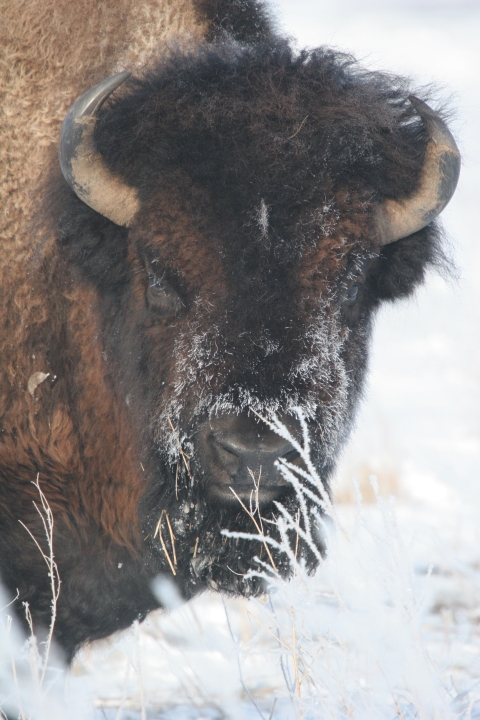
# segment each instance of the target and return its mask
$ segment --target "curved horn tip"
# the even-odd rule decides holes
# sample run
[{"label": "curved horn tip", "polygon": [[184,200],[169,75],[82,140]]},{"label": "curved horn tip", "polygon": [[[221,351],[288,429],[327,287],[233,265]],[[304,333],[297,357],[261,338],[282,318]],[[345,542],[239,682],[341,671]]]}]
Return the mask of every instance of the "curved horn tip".
[{"label": "curved horn tip", "polygon": [[75,190],[71,167],[71,161],[76,152],[76,147],[81,140],[83,129],[78,122],[85,117],[93,117],[110,95],[132,74],[129,70],[116,74],[100,82],[88,90],[71,105],[65,117],[61,127],[59,141],[59,159],[62,172],[68,184]]},{"label": "curved horn tip", "polygon": [[94,115],[109,96],[132,75],[130,71],[123,71],[112,76],[102,81],[91,88],[78,99],[71,108],[72,111],[78,104],[77,115]]},{"label": "curved horn tip", "polygon": [[139,202],[135,188],[126,185],[120,178],[109,171],[100,155],[95,149],[93,143],[94,122],[88,122],[94,120],[98,111],[107,98],[131,75],[130,70],[116,74],[100,82],[78,98],[68,111],[61,128],[59,144],[59,159],[62,172],[67,183],[81,200],[98,212],[117,224],[128,227],[139,207]]},{"label": "curved horn tip", "polygon": [[410,95],[408,99],[415,109],[420,117],[429,134],[434,142],[441,143],[445,145],[449,152],[456,153],[460,158],[460,153],[455,140],[447,125],[441,118],[438,113],[431,108],[428,104],[414,95]]},{"label": "curved horn tip", "polygon": [[410,102],[416,110],[420,116],[429,116],[438,119],[438,115],[427,103],[416,96],[412,94],[408,96],[409,103]]},{"label": "curved horn tip", "polygon": [[380,245],[384,246],[417,232],[434,220],[442,211],[453,195],[459,178],[461,160],[459,151],[455,141],[446,124],[428,104],[412,95],[408,98],[419,115],[429,135],[425,156],[424,164],[420,173],[417,191],[411,196],[402,200],[388,199],[376,209],[377,231]]}]

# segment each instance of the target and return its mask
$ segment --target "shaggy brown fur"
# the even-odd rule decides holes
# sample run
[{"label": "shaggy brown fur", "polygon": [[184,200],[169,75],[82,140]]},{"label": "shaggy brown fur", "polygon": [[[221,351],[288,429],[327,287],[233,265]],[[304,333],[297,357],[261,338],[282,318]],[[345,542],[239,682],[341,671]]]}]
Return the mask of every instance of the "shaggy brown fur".
[{"label": "shaggy brown fur", "polygon": [[[54,250],[33,228],[33,216],[38,210],[38,188],[50,162],[55,163],[60,125],[72,101],[92,84],[121,69],[137,70],[157,56],[159,46],[164,54],[170,45],[187,48],[199,42],[207,30],[207,22],[194,6],[194,0],[145,0],[140,4],[127,0],[89,0],[71,1],[5,0],[0,9],[0,100],[2,108],[0,131],[0,199],[1,215],[0,236],[2,259],[0,270],[0,336],[9,340],[3,343],[0,385],[0,412],[3,440],[0,449],[2,465],[20,467],[22,477],[29,481],[41,468],[59,476],[59,498],[47,493],[53,506],[67,504],[73,514],[80,507],[92,507],[120,542],[131,543],[132,515],[116,515],[120,507],[123,514],[134,507],[135,489],[121,482],[100,488],[98,498],[94,479],[105,472],[92,466],[93,458],[103,457],[113,478],[124,475],[115,470],[115,460],[97,452],[98,442],[112,448],[114,457],[118,439],[115,425],[122,427],[119,415],[112,407],[101,357],[94,351],[97,328],[86,310],[93,302],[86,289],[64,288],[63,297],[52,298],[49,285],[58,270]],[[84,357],[85,376],[75,378],[81,393],[82,406],[76,418],[71,417],[63,378],[55,373],[55,340],[59,335],[59,325],[65,325],[80,357]],[[83,471],[85,453],[92,471],[92,485],[82,487],[82,498],[77,487],[69,487],[73,497],[66,497],[63,476]],[[27,389],[28,379],[36,372],[49,373],[49,378],[31,394]],[[45,276],[46,284],[40,284],[39,264],[48,269]],[[89,447],[79,447],[78,437],[90,437]],[[25,283],[25,274],[38,278],[36,282]],[[128,438],[122,439],[122,446],[128,446]],[[111,431],[111,442],[104,434]]]},{"label": "shaggy brown fur", "polygon": [[[150,587],[151,578],[170,569],[156,534],[158,520],[168,511],[177,537],[177,584],[186,598],[207,587],[248,594],[262,588],[255,578],[244,582],[242,574],[254,566],[255,549],[220,536],[222,528],[252,530],[242,511],[219,499],[210,419],[242,412],[248,425],[247,408],[292,414],[295,404],[305,408],[313,441],[312,452],[326,487],[361,394],[372,315],[381,301],[409,294],[422,279],[426,267],[438,258],[437,232],[432,226],[379,251],[372,222],[374,207],[386,197],[405,198],[415,191],[428,139],[401,80],[359,70],[350,58],[323,49],[297,54],[273,33],[264,5],[253,0],[163,0],[87,2],[9,2],[2,5],[1,27],[4,123],[0,148],[3,158],[0,303],[0,553],[3,583],[32,607],[35,622],[47,624],[50,612],[50,588],[41,557],[17,520],[21,519],[42,542],[42,525],[34,507],[37,474],[55,517],[55,551],[62,582],[55,636],[70,657],[81,643],[124,627],[159,604]],[[55,150],[60,123],[73,100],[95,82],[127,66],[135,74],[101,110],[93,138],[108,167],[137,190],[142,205],[131,229],[120,228],[82,203],[61,177]],[[189,452],[192,474],[186,471],[178,442]],[[312,554],[302,546],[299,551],[313,568]],[[279,557],[277,567],[288,575],[288,561]]]},{"label": "shaggy brown fur", "polygon": [[[32,529],[39,526],[31,501],[37,499],[31,481],[38,473],[55,516],[61,516],[73,532],[86,534],[93,517],[118,544],[132,546],[135,542],[139,463],[128,462],[131,441],[122,418],[122,409],[113,405],[107,374],[98,347],[98,328],[88,308],[95,305],[94,291],[61,282],[62,271],[51,240],[34,230],[34,220],[42,201],[38,190],[47,168],[56,162],[59,129],[65,115],[75,98],[100,79],[125,68],[137,71],[170,46],[188,48],[202,40],[208,24],[191,0],[143,0],[141,4],[127,0],[44,0],[4,0],[0,10],[0,209],[0,237],[2,261],[0,265],[0,335],[2,339],[0,377],[0,483],[2,517],[9,514],[16,523],[21,516]],[[66,368],[57,369],[58,343],[69,343],[72,353],[82,360],[75,378],[79,398],[74,413],[65,380]],[[13,472],[24,491],[14,500],[7,485],[1,479]],[[30,393],[27,382],[37,372],[48,373],[48,378]],[[98,484],[98,477],[109,477],[109,482]],[[52,296],[52,283],[61,291]],[[79,485],[75,479],[81,476],[85,480]]]},{"label": "shaggy brown fur", "polygon": [[[6,584],[19,589],[21,597],[49,613],[50,602],[43,572],[31,558],[36,554],[27,537],[21,553],[15,540],[20,517],[42,541],[42,528],[32,502],[38,499],[31,483],[38,475],[57,523],[57,543],[66,559],[70,549],[85,543],[101,529],[104,535],[92,543],[92,552],[98,553],[98,545],[124,547],[133,552],[139,541],[137,507],[141,492],[143,472],[125,414],[125,409],[112,392],[110,376],[100,349],[96,294],[93,289],[72,281],[58,255],[54,237],[45,232],[41,218],[44,199],[39,189],[56,162],[60,126],[71,103],[91,85],[119,70],[129,69],[136,73],[172,50],[186,52],[214,33],[216,10],[196,0],[77,0],[5,0],[0,7],[0,237],[2,261],[0,265],[0,521],[15,531],[2,545],[2,555],[7,559],[3,574]],[[20,581],[16,567],[30,567],[30,580]],[[61,365],[60,356],[75,358],[75,366]],[[39,372],[48,376],[36,386]]]}]

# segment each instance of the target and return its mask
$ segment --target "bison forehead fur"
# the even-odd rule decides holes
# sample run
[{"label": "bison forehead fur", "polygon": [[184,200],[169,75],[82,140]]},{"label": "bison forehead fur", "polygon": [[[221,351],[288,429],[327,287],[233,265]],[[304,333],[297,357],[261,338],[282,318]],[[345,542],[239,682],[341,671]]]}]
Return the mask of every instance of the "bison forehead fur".
[{"label": "bison forehead fur", "polygon": [[[68,256],[98,288],[110,328],[103,333],[109,356],[120,359],[117,370],[130,403],[148,404],[148,418],[158,444],[175,461],[179,440],[170,428],[170,421],[186,439],[193,419],[210,413],[255,409],[261,412],[285,411],[300,405],[321,428],[326,454],[334,455],[346,430],[364,370],[370,313],[382,297],[407,293],[421,278],[425,262],[433,258],[435,238],[431,227],[416,236],[404,267],[394,267],[401,257],[391,249],[379,254],[369,208],[384,197],[407,195],[413,190],[426,146],[422,123],[411,123],[413,112],[400,83],[376,74],[361,73],[347,57],[322,50],[295,55],[283,41],[246,48],[231,44],[174,57],[141,80],[103,112],[96,131],[96,144],[114,172],[139,189],[143,207],[129,236],[128,260],[120,263],[109,251],[85,255],[85,244],[98,234],[98,218],[89,217],[74,198],[61,198],[73,205],[60,232]],[[145,303],[146,286],[154,276],[173,290],[181,304],[172,319],[154,318]],[[371,267],[354,308],[341,305],[349,279],[362,271],[369,258]],[[118,247],[125,243],[124,232],[109,227],[106,231]]]},{"label": "bison forehead fur", "polygon": [[[257,416],[278,415],[295,434],[298,408],[306,418],[312,440],[312,456],[327,489],[335,461],[351,427],[362,390],[373,314],[381,301],[408,295],[423,278],[426,267],[443,259],[435,225],[381,248],[374,227],[374,208],[388,198],[404,198],[415,192],[425,155],[428,135],[410,102],[402,80],[360,70],[350,57],[327,50],[297,53],[270,32],[264,8],[247,1],[249,13],[260,12],[261,37],[252,39],[248,24],[231,40],[225,34],[224,3],[202,3],[203,12],[215,15],[220,25],[207,36],[216,42],[176,51],[125,86],[101,108],[94,134],[95,145],[111,172],[137,191],[141,207],[128,231],[92,210],[73,193],[55,168],[44,186],[37,228],[43,240],[27,280],[41,288],[40,320],[30,322],[15,349],[5,323],[6,367],[18,360],[26,379],[22,388],[5,369],[0,468],[4,483],[2,555],[13,557],[1,571],[4,582],[29,601],[40,624],[49,620],[49,586],[40,561],[17,527],[20,518],[41,538],[41,524],[31,509],[32,481],[38,474],[55,517],[55,549],[63,582],[55,634],[70,656],[83,641],[107,635],[157,606],[149,584],[156,574],[171,571],[157,533],[164,517],[175,537],[175,580],[186,598],[207,587],[248,594],[262,590],[257,580],[242,577],[256,562],[257,546],[220,535],[222,529],[251,531],[251,521],[228,491],[232,485],[242,498],[248,495],[246,466],[259,474],[264,463],[265,488],[260,498],[265,517],[275,518],[275,498],[294,510],[296,501],[291,489],[277,477],[273,459],[291,451],[267,430]],[[31,393],[24,391],[34,369],[46,377]],[[307,547],[299,549],[312,569],[315,562]],[[278,557],[278,568],[288,576],[288,562]]]}]

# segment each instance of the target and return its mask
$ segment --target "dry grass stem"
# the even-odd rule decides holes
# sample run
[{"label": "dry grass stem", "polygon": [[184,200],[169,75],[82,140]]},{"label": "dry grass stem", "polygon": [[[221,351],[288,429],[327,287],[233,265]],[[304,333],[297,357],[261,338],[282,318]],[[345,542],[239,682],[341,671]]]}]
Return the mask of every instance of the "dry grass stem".
[{"label": "dry grass stem", "polygon": [[[264,537],[263,530],[257,522],[252,512],[248,509],[232,487],[230,485],[230,489],[240,504],[243,509],[251,519],[256,527],[257,531],[260,536]],[[265,540],[263,542],[272,567],[277,572],[277,568],[274,561],[268,545]]]},{"label": "dry grass stem", "polygon": [[162,532],[162,524],[163,514],[167,515],[167,523],[168,523],[171,535],[175,563],[176,565],[176,559],[175,548],[173,538],[174,538],[168,518],[168,515],[165,510],[162,510],[159,520],[156,527],[154,535],[154,540],[158,533],[163,550],[168,562],[171,569],[173,575],[175,576],[176,574],[175,566],[171,558],[165,543]]},{"label": "dry grass stem", "polygon": [[301,685],[299,673],[298,661],[296,647],[296,639],[295,616],[293,608],[294,607],[290,607],[290,611],[292,623],[292,654],[294,666],[295,674],[297,696],[300,701],[301,698]]},{"label": "dry grass stem", "polygon": [[162,547],[170,567],[173,575],[175,576],[176,575],[176,571],[169,554],[164,541],[163,537],[160,532],[160,539]]},{"label": "dry grass stem", "polygon": [[[12,671],[19,711],[19,716],[20,720],[27,720],[22,706],[19,689],[18,678],[16,667],[15,660],[13,653],[13,649],[11,648],[10,652]],[[11,631],[12,621],[12,617],[8,615],[7,620],[7,637]]]},{"label": "dry grass stem", "polygon": [[[61,583],[57,564],[55,560],[53,548],[53,539],[54,521],[52,512],[47,499],[40,487],[39,478],[38,474],[36,481],[32,483],[37,489],[39,493],[41,508],[34,501],[33,503],[42,521],[47,541],[47,553],[44,552],[37,539],[26,525],[20,520],[20,524],[25,528],[39,550],[48,568],[48,575],[50,579],[51,595],[51,608],[52,608],[50,625],[45,646],[44,654],[42,660],[42,669],[38,684],[41,689],[48,666],[57,612],[57,606]],[[33,627],[31,615],[29,621],[33,636]]]},{"label": "dry grass stem", "polygon": [[279,636],[274,633],[263,623],[257,617],[247,610],[247,614],[251,617],[278,642],[289,652],[293,652],[292,651],[291,647],[284,642]]},{"label": "dry grass stem", "polygon": [[239,673],[239,678],[244,691],[255,708],[261,720],[265,720],[259,707],[244,681],[243,676],[240,658],[239,647],[239,642],[235,638],[224,598],[222,598],[227,623],[231,637],[236,649],[238,669]]},{"label": "dry grass stem", "polygon": [[307,115],[302,121],[297,129],[294,134],[289,137],[284,140],[287,141],[288,141],[294,138],[300,131],[309,116]]},{"label": "dry grass stem", "polygon": [[273,703],[272,708],[270,713],[269,718],[268,720],[272,720],[273,716],[273,715],[277,701],[277,698],[275,698]]},{"label": "dry grass stem", "polygon": [[394,701],[397,714],[400,719],[401,720],[405,720],[404,716],[398,703],[397,699],[393,696]]},{"label": "dry grass stem", "polygon": [[170,535],[173,553],[174,566],[178,565],[177,564],[176,550],[175,543],[175,538],[171,524],[169,516],[167,512],[165,512],[166,517]]},{"label": "dry grass stem", "polygon": [[302,427],[304,446],[293,436],[281,422],[274,417],[270,420],[263,416],[250,406],[250,411],[266,424],[271,430],[291,443],[294,448],[300,455],[305,464],[306,470],[296,466],[287,463],[288,469],[292,470],[301,478],[314,487],[318,493],[318,497],[309,491],[307,487],[302,488],[305,494],[316,502],[321,501],[323,509],[334,522],[347,539],[349,539],[342,527],[339,517],[328,493],[320,479],[310,456],[310,443],[307,426],[303,414],[299,413],[298,418]]}]

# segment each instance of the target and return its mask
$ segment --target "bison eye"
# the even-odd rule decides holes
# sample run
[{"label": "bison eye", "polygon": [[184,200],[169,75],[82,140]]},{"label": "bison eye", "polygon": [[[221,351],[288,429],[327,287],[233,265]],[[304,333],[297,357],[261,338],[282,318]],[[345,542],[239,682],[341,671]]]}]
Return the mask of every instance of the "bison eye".
[{"label": "bison eye", "polygon": [[363,285],[358,277],[355,282],[351,281],[351,284],[346,287],[343,292],[343,298],[341,304],[343,316],[346,323],[349,327],[353,327],[359,320],[361,311],[361,304],[359,302],[362,292]]},{"label": "bison eye", "polygon": [[156,275],[150,275],[147,291],[147,303],[149,310],[161,317],[173,317],[179,314],[183,308],[183,304],[178,294],[168,283],[164,278],[159,279]]},{"label": "bison eye", "polygon": [[359,285],[356,283],[349,287],[347,292],[346,299],[349,303],[353,303],[357,298],[359,290]]}]

